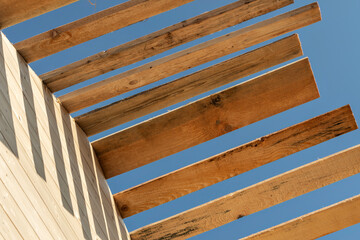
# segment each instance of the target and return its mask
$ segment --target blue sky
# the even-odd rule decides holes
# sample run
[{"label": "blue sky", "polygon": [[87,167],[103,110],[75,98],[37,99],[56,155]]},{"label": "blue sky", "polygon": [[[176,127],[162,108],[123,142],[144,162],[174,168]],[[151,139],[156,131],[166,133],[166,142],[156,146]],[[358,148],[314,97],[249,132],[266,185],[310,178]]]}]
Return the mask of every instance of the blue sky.
[{"label": "blue sky", "polygon": [[[319,89],[321,97],[316,100],[225,135],[109,180],[110,189],[115,193],[179,168],[250,141],[257,138],[319,115],[350,103],[357,120],[360,121],[360,62],[358,57],[360,53],[359,39],[360,35],[360,1],[352,0],[337,1],[333,0],[319,0],[323,21],[296,31],[300,36],[305,56],[309,57]],[[183,197],[171,202],[126,219],[124,219],[129,231],[186,210],[289,170],[350,147],[359,144],[360,132],[357,130],[298,153]],[[360,194],[360,174],[246,217],[192,238],[193,239],[237,239],[356,195]],[[121,44],[186,19],[235,1],[236,0],[195,0],[194,2],[173,10],[64,51],[31,64],[36,73],[41,74],[96,53]],[[86,0],[81,0],[76,3],[4,30],[8,38],[14,43],[55,27],[75,20],[125,1],[98,0],[96,9]],[[295,0],[295,4],[239,25],[189,43],[138,63],[116,70],[55,94],[57,96],[91,83],[101,80],[158,58],[216,37],[290,10],[303,6],[312,2],[308,0]],[[269,41],[203,65],[125,94],[95,106],[98,107],[163,83],[167,82],[274,41]],[[321,238],[325,240],[335,239],[358,240],[360,235],[360,224]],[[184,102],[94,136],[92,140],[122,129],[169,110],[181,106]],[[218,89],[217,91],[242,82],[270,70],[266,70]],[[208,92],[185,102],[190,102],[209,94]],[[94,108],[93,107],[74,114],[74,116]]]}]

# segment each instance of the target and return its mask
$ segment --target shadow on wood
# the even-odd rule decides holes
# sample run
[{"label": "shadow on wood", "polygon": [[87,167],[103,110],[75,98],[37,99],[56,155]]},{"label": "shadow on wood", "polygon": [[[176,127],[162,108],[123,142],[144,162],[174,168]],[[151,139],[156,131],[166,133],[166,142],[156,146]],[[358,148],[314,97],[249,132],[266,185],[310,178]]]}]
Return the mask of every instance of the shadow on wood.
[{"label": "shadow on wood", "polygon": [[[0,124],[0,134],[4,135],[0,140],[4,145],[8,145],[10,149],[9,150],[18,158],[18,151],[17,147],[12,114],[12,110],[9,93],[8,79],[7,79],[5,67],[5,61],[3,53],[3,46],[2,39],[0,39],[0,96],[0,120],[2,124]],[[8,126],[6,129],[3,127],[3,124]],[[15,145],[10,144],[15,142]]]}]

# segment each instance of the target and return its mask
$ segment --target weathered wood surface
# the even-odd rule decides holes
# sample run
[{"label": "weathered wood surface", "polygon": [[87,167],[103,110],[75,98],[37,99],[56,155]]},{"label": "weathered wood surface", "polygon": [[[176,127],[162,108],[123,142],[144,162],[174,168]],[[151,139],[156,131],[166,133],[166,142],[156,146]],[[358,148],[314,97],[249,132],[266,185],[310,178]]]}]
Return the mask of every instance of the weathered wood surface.
[{"label": "weathered wood surface", "polygon": [[[75,118],[75,120],[88,136],[96,134],[137,118],[188,99],[231,82],[282,63],[302,55],[302,51],[300,41],[297,35],[293,35],[289,37],[232,59],[210,67],[198,72],[138,94],[85,114]],[[68,109],[67,102],[59,98],[64,107]],[[81,97],[77,99],[72,99],[73,103],[81,103]]]},{"label": "weathered wood surface", "polygon": [[[106,89],[106,95],[116,96],[121,93],[144,85],[199,65],[256,44],[308,25],[321,20],[319,6],[315,3],[278,16],[239,30],[218,38],[206,42],[171,55],[106,80],[101,83],[95,84],[91,88],[102,86],[93,91],[94,94],[93,98],[98,98],[105,94],[96,94],[101,89]],[[136,40],[101,54],[96,55],[44,74],[40,76],[47,85],[53,91],[57,91],[118,68],[143,59],[144,57],[139,53],[148,52],[143,50],[148,48],[148,42],[141,39],[144,43],[138,45]],[[182,34],[177,35],[171,34],[171,47],[173,41],[177,42],[177,39],[181,39]],[[122,79],[126,76],[131,75],[135,76],[140,74],[144,80],[137,76],[134,80]],[[163,38],[168,38],[163,44],[169,43],[169,35],[167,31]],[[134,49],[128,46],[141,46],[138,50]],[[157,42],[153,47],[163,49],[165,46],[156,47]],[[109,56],[105,62],[102,55]],[[114,92],[114,88],[120,90]],[[201,28],[201,33],[205,30]],[[114,87],[114,84],[119,86]]]},{"label": "weathered wood surface", "polygon": [[[38,237],[23,237],[27,239],[91,239],[95,238],[108,239],[126,239],[126,231],[119,222],[120,218],[110,191],[87,137],[65,110],[57,103],[55,98],[21,57],[5,37],[1,34],[0,49],[0,100],[1,104],[0,113],[0,173],[0,179],[8,191],[6,196],[14,201],[7,201],[3,208],[8,215],[12,208],[11,203],[18,205],[23,213],[10,218],[14,225],[22,235],[31,233],[30,229],[34,230]],[[45,236],[48,232],[52,236]]]},{"label": "weathered wood surface", "polygon": [[319,238],[346,228],[356,224],[360,223],[360,194],[351,198],[302,216],[266,230],[242,239],[245,240],[253,240],[257,239],[266,240],[286,240],[290,239],[295,240],[311,240]]},{"label": "weathered wood surface", "polygon": [[[186,239],[228,223],[283,202],[315,190],[351,176],[360,173],[360,145],[319,160],[261,182],[197,207],[171,217],[149,225],[134,231],[130,234],[132,240],[143,239]],[[302,237],[304,233],[302,233],[297,236]],[[290,237],[285,239],[295,239]],[[282,238],[273,238],[277,240]]]},{"label": "weathered wood surface", "polygon": [[317,98],[319,95],[309,62],[306,58],[276,70],[204,98],[139,124],[96,141],[92,143],[98,157],[106,178],[109,178],[144,165],[217,137],[237,129]]},{"label": "weathered wood surface", "polygon": [[[111,104],[82,115],[75,118],[76,121],[88,136],[96,134],[137,118],[188,99],[195,96],[247,76],[274,66],[302,55],[301,45],[297,35],[292,36],[258,49],[213,66],[198,72],[149,90]],[[75,105],[83,102],[81,97],[79,98],[70,99],[70,103],[64,99],[60,97],[60,101],[67,110]]]},{"label": "weathered wood surface", "polygon": [[3,29],[24,21],[35,17],[51,11],[64,6],[73,3],[79,0],[0,0],[0,29]]},{"label": "weathered wood surface", "polygon": [[172,9],[193,1],[194,0],[178,0],[174,1],[164,0],[131,0],[126,2],[102,11],[70,23],[48,31],[15,44],[15,47],[25,59],[29,63],[74,46],[122,28],[141,21],[161,13]]},{"label": "weathered wood surface", "polygon": [[115,200],[123,218],[128,217],[170,201],[193,192],[266,164],[313,146],[356,129],[358,129],[353,115],[349,105],[338,109],[261,138],[188,166],[121,192],[114,195]]},{"label": "weathered wood surface", "polygon": [[[71,113],[90,106],[115,96],[123,92],[128,91],[132,89],[131,85],[135,85],[130,83],[130,87],[126,86],[126,82],[134,82],[135,80],[134,76],[131,75],[133,71],[129,71],[129,76],[131,79],[127,80],[123,78],[115,85],[110,86],[106,87],[106,86],[110,80],[106,80],[103,82],[87,87],[78,90],[59,97],[59,99],[62,103],[65,108]],[[145,71],[142,73],[136,74],[136,79],[141,79],[146,78],[147,74],[147,67],[140,67],[135,73],[139,71]],[[162,67],[165,71],[169,66],[166,62],[167,58],[163,58],[166,60],[159,60],[151,63],[152,68],[157,68],[157,62],[166,64]],[[151,75],[153,81],[159,80],[159,77],[162,78],[168,76],[163,73],[160,76],[156,77],[158,75]],[[117,76],[116,79],[125,76],[126,79],[127,73]],[[236,2],[230,5],[238,5],[242,2]],[[223,24],[228,24],[228,21],[223,21],[222,19]],[[141,83],[134,86],[134,87],[138,87],[142,85]],[[117,86],[117,90],[114,90],[113,86]],[[125,80],[125,85],[118,85],[124,82]],[[150,70],[153,71],[160,72],[157,70]],[[230,18],[234,20],[238,18]],[[213,21],[209,22],[213,24]],[[232,12],[230,10],[229,14]]]}]

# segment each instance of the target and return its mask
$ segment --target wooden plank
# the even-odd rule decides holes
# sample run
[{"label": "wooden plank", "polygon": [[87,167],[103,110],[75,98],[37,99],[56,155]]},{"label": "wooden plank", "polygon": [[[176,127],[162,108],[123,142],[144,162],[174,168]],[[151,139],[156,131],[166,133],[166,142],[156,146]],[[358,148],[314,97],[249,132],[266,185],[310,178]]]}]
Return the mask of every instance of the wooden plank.
[{"label": "wooden plank", "polygon": [[109,178],[152,162],[209,140],[268,117],[317,98],[319,95],[308,59],[303,59],[277,70],[245,82],[182,107],[96,141],[92,143],[104,172],[105,177]]},{"label": "wooden plank", "polygon": [[[59,186],[65,186],[66,182],[56,174],[57,170],[54,163],[54,158],[57,159],[50,151],[52,151],[51,140],[43,138],[42,133],[44,132],[41,127],[37,128],[39,135],[37,140],[33,137],[36,136],[34,125],[36,126],[36,114],[29,111],[29,104],[25,96],[31,90],[31,86],[27,87],[17,81],[25,82],[25,75],[18,72],[25,69],[23,65],[17,64],[9,53],[8,47],[12,45],[6,41],[2,41],[4,47],[0,49],[0,66],[6,66],[1,69],[0,80],[1,89],[0,94],[1,101],[4,105],[0,112],[0,117],[4,120],[0,124],[0,131],[4,136],[6,141],[13,140],[8,144],[11,146],[16,146],[20,155],[17,159],[10,153],[1,148],[1,154],[6,161],[6,163],[14,174],[21,186],[25,189],[31,204],[38,207],[39,214],[45,221],[48,225],[51,224],[51,232],[62,238],[61,231],[67,237],[71,236],[75,239],[81,239],[82,235],[80,221],[69,214],[65,209],[70,209],[71,204],[71,200],[64,194],[60,191]],[[38,163],[43,163],[45,180],[41,177],[34,166],[40,165]],[[5,135],[10,131],[16,132],[16,139],[11,139]],[[62,212],[65,212],[64,216],[70,216],[71,226],[65,221]],[[12,179],[7,181],[6,186],[12,185],[8,183],[17,182]],[[53,225],[53,221],[58,222],[59,226]],[[41,143],[45,143],[49,145],[44,148]],[[13,185],[9,190],[16,191]],[[43,117],[42,119],[46,123],[47,117]],[[8,179],[12,174],[6,173]],[[5,170],[2,168],[1,173],[5,174]],[[8,118],[13,114],[12,120]],[[51,196],[58,196],[55,199]],[[75,227],[76,231],[70,228]],[[51,172],[46,170],[51,168]],[[32,119],[30,122],[27,118]],[[13,121],[13,125],[9,124]],[[39,226],[42,226],[38,221]]]},{"label": "wooden plank", "polygon": [[[60,152],[64,150],[65,162],[67,173],[71,172],[74,179],[68,181],[74,181],[76,187],[86,189],[88,194],[85,194],[86,203],[91,205],[87,209],[92,209],[88,214],[89,218],[95,216],[95,225],[102,216],[102,208],[104,208],[108,228],[113,235],[115,240],[121,234],[126,232],[125,228],[119,230],[118,219],[120,215],[116,212],[111,193],[105,179],[103,177],[102,172],[95,155],[85,134],[80,129],[69,115],[56,101],[55,97],[51,94],[47,88],[42,85],[40,80],[33,71],[29,68],[30,74],[34,81],[32,83],[37,86],[33,88],[34,92],[34,96],[37,101],[39,106],[43,107],[44,98],[47,106],[37,112],[39,119],[49,119],[50,126],[46,128],[59,128],[61,141],[57,141],[53,146],[63,148]],[[78,163],[80,168],[79,173],[81,177],[74,174],[73,169],[77,168]],[[54,112],[49,111],[45,108],[56,108]],[[50,143],[51,141],[44,140],[42,143]],[[69,161],[71,166],[66,166]],[[15,49],[12,53],[16,55]],[[64,125],[64,129],[60,128]],[[122,238],[126,239],[126,235]],[[113,226],[116,225],[117,229]],[[64,134],[70,132],[72,133],[66,134]],[[122,232],[116,232],[117,230]]]},{"label": "wooden plank", "polygon": [[[14,175],[25,189],[29,199],[33,206],[36,206],[40,216],[45,219],[47,224],[51,224],[51,231],[64,239],[57,231],[63,231],[66,236],[71,236],[75,239],[82,239],[81,222],[68,213],[65,209],[71,209],[71,204],[76,198],[69,199],[61,190],[60,186],[66,186],[67,183],[72,183],[65,177],[60,177],[54,163],[58,157],[51,154],[52,147],[50,138],[44,139],[43,133],[47,131],[40,127],[38,128],[39,138],[39,143],[34,142],[34,126],[35,122],[29,122],[27,118],[36,119],[36,114],[29,111],[25,111],[26,105],[25,95],[30,91],[31,87],[20,86],[16,84],[20,79],[20,73],[15,74],[22,69],[22,65],[17,66],[12,63],[13,58],[9,54],[6,47],[3,47],[5,63],[0,63],[6,65],[6,74],[1,71],[0,80],[0,85],[4,86],[4,81],[9,83],[8,89],[1,89],[0,94],[1,102],[7,106],[11,106],[9,114],[13,113],[14,129],[11,131],[16,131],[16,142],[9,142],[9,145],[18,147],[20,155],[18,158],[1,148],[1,154],[6,161],[9,169],[14,172]],[[0,117],[4,120],[0,124],[0,131],[8,142],[10,138],[5,135],[12,128],[8,123],[10,122],[9,115],[0,110]],[[41,160],[43,161],[45,177],[47,176],[46,181],[41,178],[34,167]],[[2,91],[9,91],[11,103],[3,95]],[[9,184],[17,181],[12,179],[7,181],[6,186],[12,186]],[[70,226],[64,219],[62,213],[69,218]],[[59,223],[60,228],[53,223],[53,219]],[[5,171],[3,167],[0,175],[5,174]],[[46,122],[47,117],[40,118]],[[6,173],[8,179],[12,174]],[[33,146],[39,144],[38,148],[33,148]],[[73,231],[70,227],[74,227],[77,231]],[[10,190],[16,189],[13,185]],[[42,144],[48,144],[44,148]],[[76,208],[73,208],[73,212],[76,212]],[[33,151],[40,149],[43,151]],[[0,61],[4,61],[2,57]]]},{"label": "wooden plank", "polygon": [[[109,190],[105,180],[102,175],[101,170],[93,153],[85,134],[80,129],[69,115],[55,100],[54,96],[42,85],[40,80],[36,75],[17,54],[15,50],[7,40],[6,45],[11,48],[6,52],[6,59],[12,66],[19,66],[13,69],[15,78],[9,80],[13,92],[21,92],[14,95],[22,100],[23,93],[27,101],[33,97],[35,102],[34,107],[39,123],[39,132],[42,146],[44,143],[43,154],[44,160],[47,160],[47,150],[50,154],[54,147],[54,157],[64,162],[66,173],[64,180],[68,176],[68,182],[73,203],[79,203],[73,205],[75,213],[77,217],[71,216],[70,221],[71,226],[81,227],[80,223],[75,223],[71,220],[84,221],[88,215],[93,238],[103,228],[105,232],[110,231],[110,239],[118,239],[120,232],[118,232],[118,214],[112,209],[116,206],[112,204],[112,195]],[[48,163],[44,165],[49,168],[47,183],[49,183],[52,176],[56,178],[57,174],[54,164]],[[34,118],[32,110],[27,112],[26,116],[19,107],[17,113],[20,119],[26,123],[26,117]],[[49,140],[49,129],[58,129],[59,133],[58,137]],[[30,75],[32,79],[31,84],[26,80],[20,82],[20,75],[25,76]],[[55,194],[60,193],[59,189],[48,186]],[[80,220],[76,209],[77,205],[80,209]],[[24,162],[32,163],[31,158]],[[85,200],[78,201],[83,198],[82,197],[83,191]],[[57,198],[57,202],[61,203],[61,198]],[[53,206],[54,201],[47,201]],[[102,188],[105,184],[107,192]],[[76,233],[81,234],[81,228]],[[45,188],[40,186],[39,191]],[[58,222],[63,224],[63,219]],[[41,193],[41,196],[48,196]],[[98,184],[102,186],[100,190]],[[84,205],[80,202],[85,201]],[[13,108],[15,102],[12,102]],[[96,167],[91,164],[97,164]],[[25,69],[29,71],[27,74]],[[17,82],[18,86],[14,86]],[[30,127],[30,131],[34,128]],[[61,173],[57,176],[62,176]]]},{"label": "wooden plank", "polygon": [[0,7],[0,30],[35,17],[75,2],[79,0],[1,0]]},{"label": "wooden plank", "polygon": [[[75,120],[88,136],[110,129],[126,122],[172,105],[239,79],[274,66],[302,55],[301,45],[297,35],[293,35],[289,37],[232,59],[187,76],[144,92],[138,94],[112,104],[77,117],[76,116]],[[83,103],[83,96],[70,99],[70,102],[60,97],[60,101],[66,109],[75,105]]]},{"label": "wooden plank", "polygon": [[191,165],[162,176],[121,192],[114,195],[118,208],[123,218],[131,216],[188,194],[245,172],[287,156],[356,129],[358,129],[349,105],[338,109],[269,135],[253,141]]},{"label": "wooden plank", "polygon": [[163,0],[131,0],[94,14],[73,22],[48,31],[15,44],[16,48],[25,59],[28,62],[32,62],[66,49],[117,30],[138,22],[193,1],[195,0],[179,0],[175,1]]},{"label": "wooden plank", "polygon": [[[28,216],[22,211],[28,206],[22,206],[18,204],[5,187],[3,183],[0,178],[0,204],[4,209],[6,213],[11,219],[16,220],[16,224],[22,226],[17,228],[21,235],[26,239],[55,239],[48,235],[48,238],[42,238],[48,234],[39,235],[39,230],[36,226],[38,219],[38,215],[36,214]],[[35,211],[35,209],[31,208],[28,210],[31,212]],[[45,226],[40,226],[43,227]]]},{"label": "wooden plank", "polygon": [[[21,130],[17,129],[18,130],[17,134],[21,137],[22,140],[16,139],[19,142],[18,147],[22,154],[18,159],[10,151],[6,151],[4,147],[0,147],[1,151],[0,155],[5,161],[0,162],[1,171],[0,176],[3,180],[6,179],[5,184],[11,191],[15,191],[15,194],[22,192],[15,183],[19,182],[19,185],[24,189],[28,199],[27,203],[35,206],[41,218],[45,219],[47,226],[51,225],[51,232],[56,234],[57,236],[61,236],[60,231],[64,232],[65,236],[74,238],[75,239],[82,239],[81,222],[64,210],[68,203],[62,201],[66,199],[62,194],[59,188],[60,183],[54,182],[58,179],[52,179],[52,173],[55,177],[54,171],[45,171],[47,177],[46,182],[36,173],[31,155],[29,151],[31,143],[27,143],[24,140],[25,139]],[[0,139],[7,139],[5,133],[8,125],[5,122],[0,124]],[[33,153],[36,158],[41,159],[37,153]],[[44,223],[38,222],[36,223],[40,226]],[[4,118],[4,114],[0,113],[0,116]],[[15,143],[9,142],[9,145]],[[74,231],[72,228],[76,229],[78,231]],[[26,145],[25,149],[22,145]],[[23,195],[21,199],[25,198]]]},{"label": "wooden plank", "polygon": [[[267,40],[316,22],[321,19],[319,6],[315,3],[278,16],[239,30],[168,56],[142,66],[106,80],[101,85],[106,86],[106,95],[113,94],[117,95],[125,91],[131,90],[149,83],[199,65]],[[137,46],[135,42],[131,42],[101,54],[96,55],[44,74],[40,76],[48,87],[53,91],[57,91],[94,77],[95,77],[118,68],[143,59],[143,57],[132,60],[134,54],[137,55],[149,46],[140,44],[141,48],[137,49],[129,48],[129,46]],[[141,75],[142,79],[138,76],[130,81],[122,78],[129,75]],[[114,84],[118,85],[116,93],[112,91]],[[172,39],[176,39],[180,36],[171,33]],[[100,97],[104,94],[95,94],[94,98]],[[91,87],[99,87],[100,82]],[[103,54],[110,57],[103,58]],[[124,59],[131,60],[125,63]],[[96,93],[102,88],[98,88],[95,92]],[[152,47],[156,48],[158,47],[150,45]],[[146,40],[143,44],[147,44]]]},{"label": "wooden plank", "polygon": [[[48,145],[43,149],[50,149],[54,148],[54,155],[55,159],[61,159],[64,163],[66,171],[60,172],[60,176],[68,177],[67,183],[69,184],[71,196],[74,194],[73,203],[79,198],[78,194],[84,192],[84,196],[86,204],[81,204],[82,200],[78,203],[80,214],[82,220],[88,216],[91,228],[95,227],[96,232],[93,236],[100,233],[101,228],[106,232],[108,227],[112,238],[117,239],[119,234],[113,225],[117,225],[112,210],[111,205],[109,210],[109,203],[112,199],[110,194],[103,195],[102,191],[99,190],[97,184],[101,181],[105,181],[101,174],[97,176],[89,168],[85,162],[88,161],[92,163],[97,159],[91,154],[90,145],[84,133],[80,136],[88,143],[87,147],[77,145],[76,141],[79,134],[80,130],[71,118],[56,102],[54,97],[42,85],[40,80],[33,74],[34,80],[31,84],[38,85],[33,87],[35,101],[38,103],[35,106],[39,108],[36,113],[40,122],[40,126],[45,122],[45,133],[49,135],[49,128],[58,129],[60,135],[46,140],[47,135],[42,139],[41,144]],[[24,92],[25,96],[29,98],[29,90],[31,86],[25,88]],[[56,170],[51,172],[50,176],[57,176]],[[67,128],[63,127],[67,123],[71,123],[71,127]],[[71,185],[75,185],[75,190],[73,191]],[[26,115],[21,117],[26,120]],[[108,223],[104,222],[106,217]],[[14,50],[15,56],[17,52]],[[102,238],[106,238],[104,234]],[[15,79],[15,82],[20,79]],[[14,92],[20,91],[21,89]],[[74,204],[73,207],[77,206]]]},{"label": "wooden plank", "polygon": [[[0,240],[7,240],[3,237],[2,233],[0,232]],[[21,238],[18,238],[18,239],[21,239]],[[1,214],[1,213],[0,213]],[[1,216],[1,215],[0,216]]]},{"label": "wooden plank", "polygon": [[311,240],[319,238],[354,225],[360,223],[360,195],[356,196],[332,205],[313,212],[289,221],[274,227],[242,239],[245,240],[253,240],[257,239],[266,240],[286,240],[290,239],[295,240]]},{"label": "wooden plank", "polygon": [[360,145],[354,147],[287,172],[248,187],[205,204],[139,229],[131,232],[131,240],[144,239],[185,239],[215,228],[283,202],[315,190],[333,183],[356,174],[360,172]]},{"label": "wooden plank", "polygon": [[[125,90],[114,91],[106,88],[107,93],[104,95],[105,91],[100,87],[96,88],[97,84],[88,88],[86,87],[82,89],[75,91],[59,97],[59,99],[65,108],[71,113],[90,106],[112,97],[116,96]],[[230,19],[237,21],[237,18],[232,17],[232,11],[227,10],[219,11],[223,9],[215,10],[221,13],[225,11],[225,13],[230,14]],[[244,3],[242,1],[238,1],[229,5],[229,6],[223,7],[227,9],[231,6],[242,4],[241,7]],[[222,25],[215,22],[211,21],[207,26],[208,28],[212,24],[216,23],[215,28]],[[199,33],[203,34],[206,33],[202,27],[196,35],[197,37],[203,35],[199,35]],[[229,23],[228,19],[225,20],[227,21],[221,20],[220,23],[228,25]],[[141,54],[137,54],[136,56],[140,57],[143,52],[142,50]],[[156,65],[157,60],[151,64]],[[195,24],[198,28],[201,25]],[[96,93],[100,91],[102,94]],[[187,35],[184,34],[184,37],[186,37]],[[111,94],[109,97],[106,95]],[[212,12],[204,14],[206,15]],[[103,86],[103,84],[100,85]],[[128,89],[131,90],[131,88]]]}]

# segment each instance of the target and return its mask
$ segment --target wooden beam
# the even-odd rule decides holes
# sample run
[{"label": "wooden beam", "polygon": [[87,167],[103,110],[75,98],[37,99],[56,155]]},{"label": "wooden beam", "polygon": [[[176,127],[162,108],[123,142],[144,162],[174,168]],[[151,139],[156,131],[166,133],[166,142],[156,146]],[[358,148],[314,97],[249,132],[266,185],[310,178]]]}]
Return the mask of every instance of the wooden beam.
[{"label": "wooden beam", "polygon": [[123,218],[125,218],[149,209],[183,196],[206,187],[233,177],[250,170],[274,161],[323,142],[351,131],[358,129],[355,120],[349,105],[338,109],[269,135],[240,146],[191,165],[175,171],[114,195],[118,208]]},{"label": "wooden beam", "polygon": [[245,82],[182,107],[106,137],[92,143],[104,171],[105,177],[109,178],[144,165],[199,144],[237,129],[317,98],[319,95],[308,59],[303,59],[294,63],[251,80]]},{"label": "wooden beam", "polygon": [[[279,36],[284,33],[305,25],[311,22],[315,21],[316,16],[310,17],[305,14],[302,17],[294,13],[297,20],[292,21],[285,16],[273,19],[274,22],[268,21],[263,22],[263,26],[259,23],[247,28],[234,32],[229,35],[215,39],[175,54],[157,60],[113,77],[69,93],[59,98],[67,106],[69,111],[73,112],[111,98],[126,92],[159,80],[217,58],[227,54],[232,53],[270,39],[275,36]],[[305,11],[310,15],[311,10],[305,10],[306,8],[299,12]],[[321,14],[318,12],[317,18]]]},{"label": "wooden beam", "polygon": [[61,51],[74,46],[117,30],[138,22],[193,1],[194,0],[179,0],[175,1],[163,0],[131,0],[126,2],[102,11],[73,22],[45,32],[16,44],[15,47],[28,63],[35,61]]},{"label": "wooden beam", "polygon": [[[274,66],[302,55],[302,51],[300,41],[297,35],[293,35],[289,37],[226,61],[190,75],[138,94],[112,104],[77,117],[75,119],[79,126],[84,130],[87,135],[93,135],[150,113],[172,105],[239,79]],[[85,103],[88,99],[82,96],[74,98],[70,98],[70,102],[65,99],[60,97],[61,103],[68,109],[75,105]]]},{"label": "wooden beam", "polygon": [[[94,85],[90,88],[96,88],[94,98],[102,98],[104,94],[96,94],[102,88],[106,89],[106,95],[115,96],[126,91],[137,88],[155,81],[210,61],[220,57],[243,49],[305,26],[321,20],[319,6],[315,3],[239,30],[226,35],[184,50],[116,76]],[[153,47],[168,50],[169,43],[174,46],[173,41],[179,45],[178,39],[185,41],[181,36],[188,36],[189,30],[178,31],[180,32],[168,32],[160,38],[168,39],[158,46],[159,43],[149,43],[143,39],[139,45],[137,40],[85,59],[44,74],[40,76],[48,87],[53,91],[57,91],[113,70],[120,67],[142,60],[144,57],[141,53],[149,53],[143,50]],[[129,82],[129,77],[123,78],[130,75],[134,78]],[[114,89],[120,89],[117,91],[112,90],[115,85],[119,85]],[[153,55],[149,54],[145,58]],[[138,75],[142,76],[141,80]],[[200,32],[204,31],[202,28]]]},{"label": "wooden beam", "polygon": [[[221,226],[230,222],[297,197],[320,188],[356,174],[360,172],[360,145],[325,158],[316,161],[266,180],[215,200],[187,211],[136,230],[131,233],[131,240],[144,239],[183,239],[188,238]],[[300,234],[299,237],[304,235]]]},{"label": "wooden beam", "polygon": [[79,0],[1,0],[0,7],[0,30],[11,26],[27,20],[43,14],[62,7],[75,2]]},{"label": "wooden beam", "polygon": [[354,225],[360,223],[360,195],[348,199],[305,215],[258,233],[242,239],[245,240],[254,240],[258,239],[265,240],[286,240],[290,239],[295,240],[310,240],[319,238]]}]

